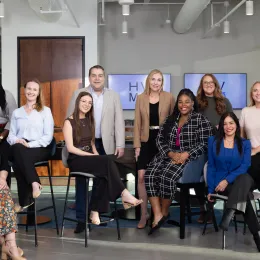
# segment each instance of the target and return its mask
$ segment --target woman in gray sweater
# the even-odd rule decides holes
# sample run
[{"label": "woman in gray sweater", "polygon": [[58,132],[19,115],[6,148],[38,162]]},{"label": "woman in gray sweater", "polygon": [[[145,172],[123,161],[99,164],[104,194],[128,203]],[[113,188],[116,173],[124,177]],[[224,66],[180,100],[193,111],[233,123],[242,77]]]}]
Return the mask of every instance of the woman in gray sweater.
[{"label": "woman in gray sweater", "polygon": [[206,74],[202,77],[197,93],[197,99],[199,106],[199,112],[208,118],[212,125],[215,130],[218,128],[218,123],[222,115],[226,112],[233,112],[232,106],[229,100],[223,96],[219,83],[216,78],[213,74]]},{"label": "woman in gray sweater", "polygon": [[[199,87],[197,93],[197,99],[199,106],[199,112],[208,118],[208,119],[212,125],[214,134],[216,133],[221,116],[226,112],[233,112],[232,106],[230,102],[223,94],[220,87],[219,83],[216,78],[213,74],[205,74],[201,79]],[[200,223],[204,222],[205,213],[204,200],[204,196],[203,191],[196,190],[196,193],[199,197],[200,204],[201,212],[200,216],[197,221]],[[210,218],[207,222],[213,222]]]}]

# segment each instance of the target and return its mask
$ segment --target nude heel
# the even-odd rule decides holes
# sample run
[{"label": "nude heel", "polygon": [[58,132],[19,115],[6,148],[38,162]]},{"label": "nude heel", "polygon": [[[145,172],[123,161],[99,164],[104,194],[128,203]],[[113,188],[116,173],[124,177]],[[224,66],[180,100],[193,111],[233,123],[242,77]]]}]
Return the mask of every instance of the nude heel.
[{"label": "nude heel", "polygon": [[3,249],[1,255],[1,260],[8,260],[7,254],[4,252],[3,253]]}]

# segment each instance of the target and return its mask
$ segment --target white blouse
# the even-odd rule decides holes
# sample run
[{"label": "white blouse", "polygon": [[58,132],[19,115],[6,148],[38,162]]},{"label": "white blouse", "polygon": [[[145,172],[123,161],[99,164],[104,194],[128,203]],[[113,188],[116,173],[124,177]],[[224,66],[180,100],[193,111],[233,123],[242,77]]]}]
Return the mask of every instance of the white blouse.
[{"label": "white blouse", "polygon": [[29,114],[26,113],[24,106],[22,106],[14,111],[12,116],[10,129],[9,134],[7,140],[10,145],[15,144],[18,139],[23,139],[28,140],[28,144],[30,148],[43,147],[47,147],[51,142],[53,138],[54,128],[54,122],[52,114],[50,108],[44,106],[43,110],[39,112],[35,109]]}]

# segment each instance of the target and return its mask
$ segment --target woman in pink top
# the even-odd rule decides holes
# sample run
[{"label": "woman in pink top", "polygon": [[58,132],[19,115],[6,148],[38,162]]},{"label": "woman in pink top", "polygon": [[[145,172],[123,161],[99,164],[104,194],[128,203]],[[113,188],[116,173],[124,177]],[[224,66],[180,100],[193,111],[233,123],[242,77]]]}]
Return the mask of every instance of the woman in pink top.
[{"label": "woman in pink top", "polygon": [[253,177],[257,188],[260,189],[260,81],[256,81],[252,86],[250,92],[250,98],[251,102],[249,106],[244,108],[242,111],[240,120],[241,132],[241,136],[250,140],[252,149],[251,152],[251,166],[249,170],[249,174]]}]

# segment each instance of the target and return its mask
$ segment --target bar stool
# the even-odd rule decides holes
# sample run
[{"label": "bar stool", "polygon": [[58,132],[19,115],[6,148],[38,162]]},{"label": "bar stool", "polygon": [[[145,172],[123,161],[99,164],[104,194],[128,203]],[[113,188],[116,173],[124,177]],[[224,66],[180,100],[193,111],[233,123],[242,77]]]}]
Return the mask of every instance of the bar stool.
[{"label": "bar stool", "polygon": [[[85,247],[88,247],[87,229],[90,224],[89,222],[88,224],[89,206],[89,180],[92,179],[96,178],[93,174],[81,172],[69,172],[69,174],[67,188],[64,206],[63,216],[62,220],[61,231],[61,237],[63,237],[65,220],[71,221],[74,222],[79,223],[80,221],[76,219],[69,218],[65,216],[67,207],[67,203],[70,185],[71,178],[74,177],[84,177],[86,185],[86,202],[85,206],[86,210],[85,219],[84,224],[85,222]],[[118,217],[117,204],[115,200],[114,203],[115,213],[115,217],[117,228],[117,230],[118,240],[121,240],[120,230]],[[62,160],[64,167],[68,168],[67,160],[68,156],[67,157],[68,153],[66,146],[64,146],[62,150]]]},{"label": "bar stool", "polygon": [[185,239],[185,217],[187,217],[190,224],[191,222],[191,217],[195,215],[199,215],[201,213],[191,211],[190,200],[191,197],[198,197],[197,195],[193,195],[190,193],[190,189],[198,189],[204,191],[205,185],[203,178],[203,168],[208,156],[203,153],[200,157],[195,160],[188,163],[184,168],[182,177],[178,181],[176,185],[180,194],[180,202],[175,202],[170,205],[173,206],[180,206],[180,213],[179,222],[171,219],[166,222],[169,224],[174,225],[179,227],[180,231],[179,235],[180,239]]},{"label": "bar stool", "polygon": [[[33,199],[34,202],[35,203],[28,208],[27,212],[18,212],[17,214],[25,215],[26,213],[27,217],[26,228],[26,232],[28,232],[28,227],[29,223],[28,220],[30,215],[34,215],[34,219],[35,239],[35,247],[39,246],[38,245],[37,226],[37,214],[38,212],[42,212],[51,209],[53,209],[54,213],[56,227],[57,235],[59,235],[59,230],[57,218],[56,208],[52,182],[51,174],[51,170],[49,165],[49,161],[54,155],[56,151],[56,142],[54,137],[52,141],[50,144],[51,150],[49,159],[45,161],[42,161],[35,163],[35,167],[47,167],[49,181],[51,193],[52,203],[52,205],[37,210],[36,203],[37,199]],[[10,162],[9,163],[9,164],[12,168],[13,164],[14,163]]]}]

